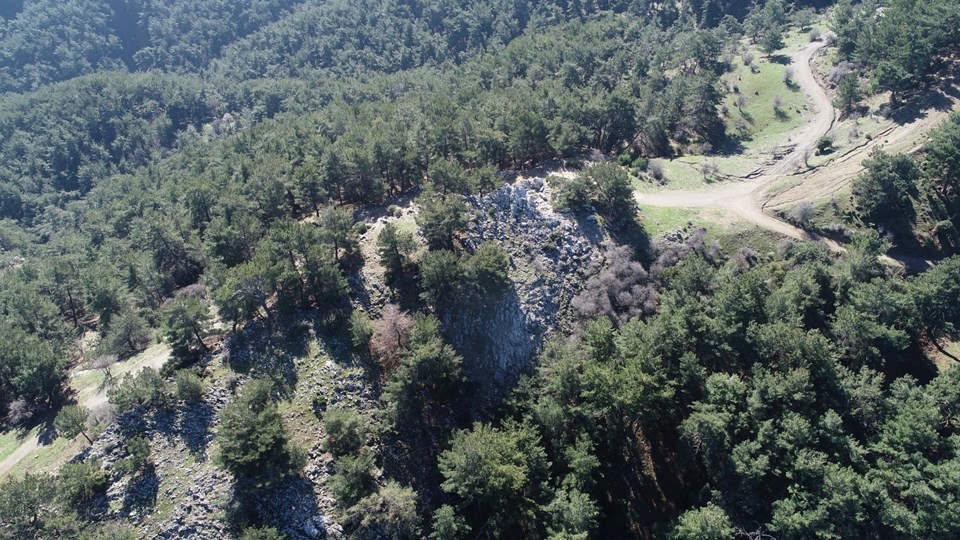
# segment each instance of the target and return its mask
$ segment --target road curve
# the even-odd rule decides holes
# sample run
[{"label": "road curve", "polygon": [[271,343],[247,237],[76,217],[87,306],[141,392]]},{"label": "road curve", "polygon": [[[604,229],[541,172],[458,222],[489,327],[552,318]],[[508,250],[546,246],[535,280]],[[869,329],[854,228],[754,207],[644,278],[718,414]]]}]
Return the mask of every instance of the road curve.
[{"label": "road curve", "polygon": [[801,229],[766,214],[758,200],[758,194],[773,182],[793,171],[815,147],[817,140],[829,132],[836,116],[829,97],[814,77],[810,64],[815,54],[827,44],[821,41],[808,44],[793,54],[791,58],[797,84],[809,96],[815,115],[813,119],[796,138],[795,146],[789,153],[775,163],[762,166],[748,175],[746,180],[732,181],[694,190],[670,190],[651,193],[639,193],[635,195],[638,204],[659,207],[694,208],[719,208],[735,214],[748,221],[780,234],[797,239],[810,239],[809,235]]},{"label": "road curve", "polygon": [[[953,110],[957,108],[957,100],[949,98],[949,106],[917,112],[913,120],[895,125],[864,145],[818,168],[810,169],[798,174],[797,170],[814,149],[818,140],[830,132],[837,118],[837,113],[828,94],[813,74],[811,63],[816,54],[827,45],[820,41],[805,45],[790,56],[796,82],[808,97],[814,111],[814,117],[793,140],[795,146],[785,156],[773,163],[762,165],[741,180],[734,180],[694,190],[668,190],[651,193],[636,193],[635,198],[640,206],[687,208],[713,208],[728,212],[763,228],[791,238],[822,241],[831,251],[841,252],[845,249],[835,241],[813,235],[767,213],[765,209],[786,209],[803,200],[818,200],[836,193],[863,170],[862,163],[874,148],[882,146],[889,151],[915,151],[918,138],[941,122]],[[773,183],[786,176],[794,176],[799,179],[797,184],[771,197],[764,195]],[[898,264],[912,267],[917,265],[905,260]],[[885,257],[887,261],[893,263],[893,259]]]}]

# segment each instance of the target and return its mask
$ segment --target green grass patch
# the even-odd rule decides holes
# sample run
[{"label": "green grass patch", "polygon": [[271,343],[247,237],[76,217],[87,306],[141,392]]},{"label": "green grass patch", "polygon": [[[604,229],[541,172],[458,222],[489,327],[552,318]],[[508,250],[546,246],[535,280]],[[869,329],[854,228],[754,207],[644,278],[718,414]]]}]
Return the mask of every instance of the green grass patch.
[{"label": "green grass patch", "polygon": [[[789,44],[769,57],[751,45],[747,52],[753,56],[752,69],[744,64],[742,55],[734,61],[731,72],[723,76],[723,80],[730,91],[723,102],[729,113],[725,119],[728,132],[742,136],[744,149],[751,150],[768,149],[786,142],[787,134],[808,122],[812,112],[801,89],[794,84],[788,85],[785,77],[789,66],[777,60],[789,57],[803,40],[799,32],[792,32],[786,37]],[[779,103],[779,107],[774,107],[775,100]]]},{"label": "green grass patch", "polygon": [[695,189],[703,186],[705,182],[699,165],[695,165],[697,158],[691,155],[690,157],[673,159],[655,159],[650,162],[662,167],[666,184],[662,186],[651,180],[634,178],[634,188],[641,192],[654,192],[669,189]]},{"label": "green grass patch", "polygon": [[15,451],[25,441],[36,436],[39,430],[39,425],[29,430],[11,429],[0,433],[0,461],[2,461]]},{"label": "green grass patch", "polygon": [[[958,364],[955,360],[944,354],[932,347],[930,349],[931,359],[936,367],[941,372],[951,368],[955,368]],[[952,341],[943,345],[944,350],[952,356],[960,358],[960,341]]]},{"label": "green grass patch", "polygon": [[673,231],[686,226],[697,219],[699,212],[695,209],[649,207],[643,206],[640,211],[640,221],[644,229],[651,238],[667,232]]}]

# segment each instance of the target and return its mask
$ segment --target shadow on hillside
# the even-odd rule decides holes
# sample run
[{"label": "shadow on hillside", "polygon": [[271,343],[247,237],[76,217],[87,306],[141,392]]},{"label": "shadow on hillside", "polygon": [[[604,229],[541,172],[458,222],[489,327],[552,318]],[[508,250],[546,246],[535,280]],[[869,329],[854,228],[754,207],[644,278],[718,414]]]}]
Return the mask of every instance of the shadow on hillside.
[{"label": "shadow on hillside", "polygon": [[128,484],[124,492],[122,504],[122,514],[127,515],[132,511],[146,508],[150,508],[155,505],[159,489],[159,477],[153,464],[148,464],[145,468],[133,477]]},{"label": "shadow on hillside", "polygon": [[953,99],[960,99],[960,91],[956,88],[952,86],[948,86],[937,91],[932,91],[925,94],[894,110],[890,117],[890,119],[899,125],[905,125],[926,117],[929,113],[929,111],[934,110],[942,112],[951,110],[953,107]]},{"label": "shadow on hillside", "polygon": [[782,54],[774,54],[767,57],[771,63],[787,66],[792,63],[790,56]]},{"label": "shadow on hillside", "polygon": [[285,398],[296,385],[298,377],[294,359],[308,354],[313,323],[311,314],[298,313],[285,317],[275,313],[270,321],[258,320],[248,322],[242,330],[230,336],[225,343],[228,365],[233,371],[251,376],[268,378],[274,381]]},{"label": "shadow on hillside", "polygon": [[210,427],[215,417],[215,411],[208,403],[200,402],[193,404],[188,404],[182,408],[179,417],[177,429],[178,434],[192,455],[199,461],[205,461],[207,446],[212,438]]}]

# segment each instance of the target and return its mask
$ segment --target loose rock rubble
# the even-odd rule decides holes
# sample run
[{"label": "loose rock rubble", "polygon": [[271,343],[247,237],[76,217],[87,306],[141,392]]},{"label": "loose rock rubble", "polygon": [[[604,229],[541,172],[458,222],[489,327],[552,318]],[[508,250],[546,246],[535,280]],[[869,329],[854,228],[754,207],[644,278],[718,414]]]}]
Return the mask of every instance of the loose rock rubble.
[{"label": "loose rock rubble", "polygon": [[482,352],[471,367],[478,375],[491,377],[495,385],[509,384],[522,372],[529,370],[547,335],[567,326],[571,300],[582,287],[587,275],[601,256],[598,245],[606,236],[595,220],[576,220],[572,215],[558,213],[549,205],[549,190],[543,178],[530,178],[504,187],[483,197],[475,196],[466,198],[476,213],[463,243],[468,250],[476,249],[482,242],[495,241],[510,254],[512,264],[509,273],[514,289],[486,306],[482,317],[467,314],[448,321],[458,346],[479,348]]}]

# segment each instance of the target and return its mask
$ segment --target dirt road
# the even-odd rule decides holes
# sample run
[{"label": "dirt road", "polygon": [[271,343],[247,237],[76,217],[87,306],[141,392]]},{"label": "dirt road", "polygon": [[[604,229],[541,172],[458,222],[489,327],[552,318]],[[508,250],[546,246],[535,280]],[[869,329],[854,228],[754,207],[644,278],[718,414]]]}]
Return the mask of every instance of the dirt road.
[{"label": "dirt road", "polygon": [[[789,208],[803,200],[814,201],[835,194],[863,170],[862,163],[873,149],[881,146],[892,153],[915,150],[922,136],[942,121],[957,105],[956,99],[945,96],[931,101],[931,108],[907,112],[906,116],[869,142],[818,168],[798,171],[820,138],[831,131],[837,116],[829,96],[813,74],[811,62],[818,51],[827,45],[822,42],[815,42],[802,47],[791,56],[796,82],[810,101],[816,116],[793,139],[795,146],[779,160],[762,166],[745,177],[695,190],[670,190],[652,193],[636,193],[636,200],[642,206],[689,208],[718,208],[771,231],[797,239],[818,239],[834,251],[844,251],[843,246],[824,238],[815,238],[808,233],[767,213],[768,210]],[[791,187],[773,195],[767,193],[778,179],[792,176],[796,180]]]},{"label": "dirt road", "polygon": [[[135,374],[147,366],[158,370],[170,356],[170,349],[164,343],[151,347],[139,355],[117,365],[114,369],[114,376],[119,378],[128,373]],[[0,463],[0,477],[2,477],[15,466],[41,447],[38,434],[28,438],[15,450]],[[87,395],[83,395],[87,389],[75,388],[74,389],[80,396],[79,404],[87,409],[94,410],[108,403],[106,388],[97,388]],[[78,371],[71,375],[71,379],[76,379],[86,371]]]}]

